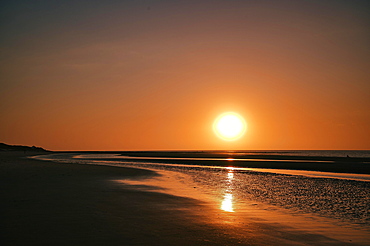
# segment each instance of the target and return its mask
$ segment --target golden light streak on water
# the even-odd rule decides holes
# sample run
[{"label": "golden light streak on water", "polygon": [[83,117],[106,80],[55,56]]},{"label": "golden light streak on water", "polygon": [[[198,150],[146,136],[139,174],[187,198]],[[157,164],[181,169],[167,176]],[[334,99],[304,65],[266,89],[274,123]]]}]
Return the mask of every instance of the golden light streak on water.
[{"label": "golden light streak on water", "polygon": [[221,209],[227,212],[234,212],[233,206],[233,202],[232,185],[234,177],[234,168],[230,167],[228,167],[227,180],[227,188],[222,201],[221,205]]},{"label": "golden light streak on water", "polygon": [[234,212],[233,207],[233,200],[232,202],[233,197],[232,194],[228,193],[227,192],[224,196],[224,198],[221,205],[221,209],[227,212]]}]

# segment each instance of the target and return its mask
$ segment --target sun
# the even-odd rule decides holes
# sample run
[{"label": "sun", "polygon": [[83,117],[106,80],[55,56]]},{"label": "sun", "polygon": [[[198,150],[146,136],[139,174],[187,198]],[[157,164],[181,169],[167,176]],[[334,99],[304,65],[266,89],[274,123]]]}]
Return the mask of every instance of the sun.
[{"label": "sun", "polygon": [[242,137],[246,131],[247,127],[247,125],[243,117],[236,113],[232,112],[227,112],[222,114],[215,120],[213,125],[213,129],[217,136],[222,139],[228,141],[234,141]]}]

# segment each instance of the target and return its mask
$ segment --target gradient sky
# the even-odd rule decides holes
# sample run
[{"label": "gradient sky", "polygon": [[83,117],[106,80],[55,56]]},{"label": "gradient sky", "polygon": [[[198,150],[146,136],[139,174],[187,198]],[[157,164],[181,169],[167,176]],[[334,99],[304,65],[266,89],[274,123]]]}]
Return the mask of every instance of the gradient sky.
[{"label": "gradient sky", "polygon": [[[22,1],[12,0],[0,2],[0,142],[40,146],[52,150],[231,149],[260,150],[276,149],[370,149],[370,32],[370,3],[361,0],[279,1],[226,0],[222,1],[148,1],[142,0],[120,1],[51,1]],[[242,139],[234,142],[221,141],[212,131],[213,120],[224,111],[233,111],[243,115],[248,124],[248,131]]]}]

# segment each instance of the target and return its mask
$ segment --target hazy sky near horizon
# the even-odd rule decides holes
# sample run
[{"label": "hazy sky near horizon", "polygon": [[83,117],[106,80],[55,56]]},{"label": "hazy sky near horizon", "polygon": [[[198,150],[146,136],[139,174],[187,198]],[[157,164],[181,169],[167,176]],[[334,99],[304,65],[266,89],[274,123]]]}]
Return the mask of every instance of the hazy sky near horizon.
[{"label": "hazy sky near horizon", "polygon": [[[148,1],[142,0],[120,1],[21,1],[13,0],[0,2],[0,142],[40,146],[53,150],[214,149],[370,149],[370,32],[370,2],[358,0],[282,1],[225,0],[221,1]],[[242,139],[234,142],[221,141],[212,131],[212,123],[217,116],[226,111],[233,111],[243,115],[248,125],[248,131]]]}]

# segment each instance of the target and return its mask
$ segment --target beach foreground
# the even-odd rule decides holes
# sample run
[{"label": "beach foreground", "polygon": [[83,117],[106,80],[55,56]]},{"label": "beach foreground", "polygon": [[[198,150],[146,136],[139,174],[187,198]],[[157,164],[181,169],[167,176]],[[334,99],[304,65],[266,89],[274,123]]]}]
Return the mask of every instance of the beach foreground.
[{"label": "beach foreground", "polygon": [[[319,228],[323,224],[312,225],[316,230],[298,226],[290,221],[266,220],[266,215],[273,212],[267,212],[263,215],[258,213],[258,208],[251,209],[252,214],[239,219],[235,214],[220,210],[205,200],[176,195],[176,193],[166,192],[165,187],[157,187],[149,181],[159,174],[149,170],[124,167],[117,167],[70,164],[62,164],[24,158],[27,154],[15,152],[0,152],[1,218],[0,245],[199,245],[367,245],[365,232],[354,233],[352,237],[345,233],[340,237],[341,229],[333,225]],[[333,232],[333,227],[339,231]]]}]

